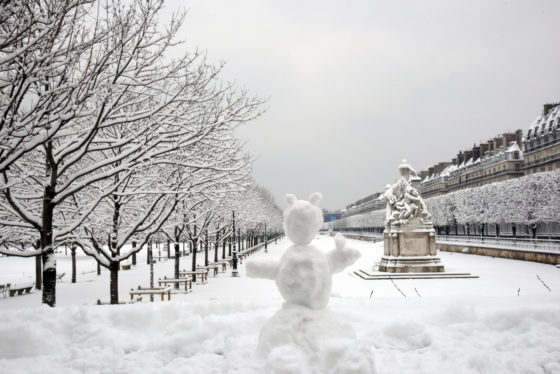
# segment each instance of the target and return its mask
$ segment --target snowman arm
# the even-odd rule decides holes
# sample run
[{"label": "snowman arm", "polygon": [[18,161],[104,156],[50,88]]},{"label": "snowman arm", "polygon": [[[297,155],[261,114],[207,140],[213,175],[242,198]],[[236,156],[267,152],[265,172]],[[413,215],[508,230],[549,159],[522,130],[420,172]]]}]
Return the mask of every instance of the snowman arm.
[{"label": "snowman arm", "polygon": [[246,272],[248,277],[275,280],[278,270],[278,262],[273,260],[264,260],[250,260],[246,262]]},{"label": "snowman arm", "polygon": [[328,258],[329,265],[332,273],[337,273],[343,271],[347,267],[355,263],[357,259],[361,257],[360,252],[352,248],[346,247],[346,239],[340,234],[336,234],[335,239],[336,248],[332,250],[327,254]]}]

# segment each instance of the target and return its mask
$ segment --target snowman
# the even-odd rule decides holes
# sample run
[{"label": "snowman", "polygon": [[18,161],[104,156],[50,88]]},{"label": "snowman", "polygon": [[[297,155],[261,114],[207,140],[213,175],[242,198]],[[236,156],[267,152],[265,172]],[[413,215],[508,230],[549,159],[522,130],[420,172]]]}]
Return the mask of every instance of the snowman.
[{"label": "snowman", "polygon": [[311,309],[323,309],[328,305],[332,282],[332,274],[340,272],[355,262],[361,256],[357,250],[346,247],[346,240],[341,234],[337,234],[334,239],[336,248],[327,253],[325,253],[309,243],[316,237],[323,222],[323,216],[319,204],[322,198],[321,193],[313,193],[307,201],[297,199],[295,195],[288,194],[286,198],[288,206],[284,213],[284,230],[287,236],[294,244],[286,250],[279,262],[269,261],[253,261],[247,262],[246,269],[249,277],[275,280],[281,294],[287,303],[304,306]]},{"label": "snowman", "polygon": [[319,203],[322,198],[321,194],[315,193],[310,196],[309,201],[299,200],[293,195],[287,195],[288,206],[284,212],[284,232],[294,244],[285,251],[279,261],[269,260],[252,260],[245,263],[248,277],[275,280],[278,288],[286,302],[263,326],[260,333],[256,356],[264,367],[262,371],[269,373],[336,373],[369,374],[376,373],[371,346],[357,340],[354,332],[349,324],[327,309],[332,282],[332,275],[342,271],[356,261],[360,256],[359,252],[346,246],[346,239],[339,233],[334,239],[336,248],[328,252],[324,252],[310,244],[317,234],[323,223],[323,218]]}]

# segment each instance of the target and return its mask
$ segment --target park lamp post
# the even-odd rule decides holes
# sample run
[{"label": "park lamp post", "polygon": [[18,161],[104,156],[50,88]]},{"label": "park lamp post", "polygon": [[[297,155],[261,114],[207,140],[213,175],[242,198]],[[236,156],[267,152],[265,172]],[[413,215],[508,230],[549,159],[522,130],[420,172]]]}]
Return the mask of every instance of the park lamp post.
[{"label": "park lamp post", "polygon": [[232,234],[232,242],[233,246],[232,255],[232,271],[231,276],[234,277],[239,277],[239,274],[237,268],[237,249],[235,233],[236,232],[235,221],[235,211],[233,211],[232,214],[233,219],[232,220],[233,229]]},{"label": "park lamp post", "polygon": [[267,240],[267,224],[265,221],[264,226],[264,252],[267,253],[268,253]]}]

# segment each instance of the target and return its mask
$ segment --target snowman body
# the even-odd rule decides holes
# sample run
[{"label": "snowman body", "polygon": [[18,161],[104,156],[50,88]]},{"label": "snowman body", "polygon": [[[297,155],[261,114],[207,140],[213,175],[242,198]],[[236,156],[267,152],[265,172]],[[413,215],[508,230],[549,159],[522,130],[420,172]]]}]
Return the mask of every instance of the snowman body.
[{"label": "snowman body", "polygon": [[284,231],[287,237],[292,241],[293,245],[287,249],[278,262],[273,260],[248,261],[246,265],[247,276],[274,280],[281,294],[287,303],[306,307],[312,309],[324,309],[328,304],[332,283],[332,275],[341,271],[355,262],[360,256],[359,252],[346,246],[346,239],[338,233],[334,240],[336,248],[328,252],[323,252],[311,244],[312,240],[316,237],[323,223],[323,216],[319,204],[322,197],[320,193],[315,193],[310,196],[309,201],[299,200],[293,195],[287,195],[288,206],[284,212]]},{"label": "snowman body", "polygon": [[304,306],[313,309],[325,308],[328,303],[331,290],[332,280],[332,272],[326,255],[321,251],[312,245],[294,245],[287,249],[279,261],[276,279],[276,284],[282,296],[287,302]]}]

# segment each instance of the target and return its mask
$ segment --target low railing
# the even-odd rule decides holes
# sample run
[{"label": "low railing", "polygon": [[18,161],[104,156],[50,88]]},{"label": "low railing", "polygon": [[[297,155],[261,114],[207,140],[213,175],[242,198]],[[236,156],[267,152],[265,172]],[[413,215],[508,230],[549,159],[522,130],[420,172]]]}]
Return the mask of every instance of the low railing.
[{"label": "low railing", "polygon": [[490,247],[502,249],[531,251],[551,253],[560,253],[560,240],[548,239],[511,238],[505,237],[496,237],[449,235],[437,235],[436,242],[442,244],[446,243],[453,244],[458,244],[463,243],[469,245],[476,245],[484,247]]}]

